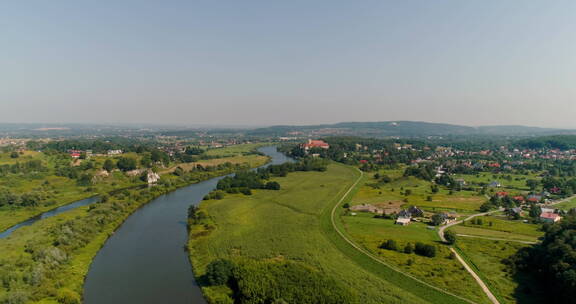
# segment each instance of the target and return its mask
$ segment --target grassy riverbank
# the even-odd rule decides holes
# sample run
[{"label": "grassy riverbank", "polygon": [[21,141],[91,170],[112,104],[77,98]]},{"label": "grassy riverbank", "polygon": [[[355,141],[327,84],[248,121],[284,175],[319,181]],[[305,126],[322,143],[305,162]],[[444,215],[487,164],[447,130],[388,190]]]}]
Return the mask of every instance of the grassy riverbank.
[{"label": "grassy riverbank", "polygon": [[230,173],[240,169],[263,165],[269,158],[260,156],[258,161],[240,165],[220,165],[205,171],[190,171],[178,176],[170,174],[164,175],[160,184],[151,188],[125,190],[109,196],[107,201],[69,211],[26,227],[17,230],[8,238],[0,240],[0,282],[0,303],[80,303],[83,281],[93,258],[107,239],[121,224],[135,210],[161,195],[187,185]]}]

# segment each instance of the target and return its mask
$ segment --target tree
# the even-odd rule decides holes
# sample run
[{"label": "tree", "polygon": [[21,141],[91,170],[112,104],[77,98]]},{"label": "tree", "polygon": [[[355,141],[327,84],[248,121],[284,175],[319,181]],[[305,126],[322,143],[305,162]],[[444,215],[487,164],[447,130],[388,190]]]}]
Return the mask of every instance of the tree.
[{"label": "tree", "polygon": [[441,215],[443,214],[436,213],[438,214],[434,214],[431,218],[431,221],[432,225],[437,226],[441,225],[444,221],[444,216]]},{"label": "tree", "polygon": [[16,151],[14,151],[10,153],[10,157],[13,158],[17,158],[19,157],[19,153]]},{"label": "tree", "polygon": [[397,244],[395,240],[390,239],[385,242],[381,244],[380,248],[390,250],[397,250],[398,248]]},{"label": "tree", "polygon": [[542,212],[540,207],[538,205],[534,204],[532,204],[529,211],[529,216],[533,218],[539,218]]},{"label": "tree", "polygon": [[451,245],[455,243],[457,238],[456,237],[456,233],[451,230],[444,232],[444,238],[445,238],[447,243]]},{"label": "tree", "polygon": [[117,166],[120,170],[124,171],[128,171],[133,170],[137,168],[136,160],[134,158],[126,157],[122,157],[118,160],[117,165]]},{"label": "tree", "polygon": [[538,180],[530,179],[526,181],[526,186],[530,188],[531,191],[535,191],[539,184],[539,182]]},{"label": "tree", "polygon": [[211,262],[207,267],[205,276],[208,283],[213,286],[222,285],[226,284],[230,279],[235,266],[231,261],[223,259],[219,259]]},{"label": "tree", "polygon": [[409,254],[413,253],[414,249],[413,245],[411,243],[407,243],[404,248],[404,253]]},{"label": "tree", "polygon": [[103,169],[109,172],[110,172],[116,168],[116,166],[113,161],[114,160],[108,159],[106,159],[103,165]]}]

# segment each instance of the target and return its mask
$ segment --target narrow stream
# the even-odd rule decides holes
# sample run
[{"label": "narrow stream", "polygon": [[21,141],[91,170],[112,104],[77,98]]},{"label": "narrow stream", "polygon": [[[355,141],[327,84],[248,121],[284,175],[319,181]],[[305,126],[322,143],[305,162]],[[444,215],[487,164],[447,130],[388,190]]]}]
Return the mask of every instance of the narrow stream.
[{"label": "narrow stream", "polygon": [[[190,205],[199,203],[205,195],[214,189],[221,177],[217,177],[203,182],[184,187],[168,194],[158,197],[129,216],[115,234],[109,238],[92,263],[84,284],[84,303],[91,304],[137,303],[141,304],[176,303],[206,303],[199,288],[195,282],[185,247],[188,237],[186,226],[187,209]],[[291,160],[283,154],[278,152],[275,147],[265,147],[258,150],[273,158],[269,164],[280,164]]]}]

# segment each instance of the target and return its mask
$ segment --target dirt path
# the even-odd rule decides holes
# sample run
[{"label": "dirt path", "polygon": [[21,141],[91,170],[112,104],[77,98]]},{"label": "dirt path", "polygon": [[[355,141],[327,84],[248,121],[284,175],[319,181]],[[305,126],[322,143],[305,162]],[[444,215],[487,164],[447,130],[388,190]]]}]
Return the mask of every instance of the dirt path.
[{"label": "dirt path", "polygon": [[[360,169],[360,176],[354,184],[349,188],[335,205],[332,210],[330,215],[331,219],[331,223],[333,228],[338,234],[341,238],[357,250],[371,259],[377,262],[414,280],[431,288],[464,301],[473,304],[474,302],[464,298],[432,285],[421,280],[413,276],[390,265],[378,258],[352,241],[342,232],[338,228],[335,221],[335,217],[336,211],[343,201],[358,184],[361,180],[364,174]],[[496,302],[494,303],[500,304]]]},{"label": "dirt path", "polygon": [[[483,281],[469,266],[456,251],[451,247],[450,249],[455,255],[457,259],[472,276],[476,281],[483,291],[485,293],[492,303],[496,304],[500,304],[496,297],[492,293],[485,283]],[[438,231],[438,235],[443,242],[447,242],[444,236],[445,229],[458,224],[462,223],[463,221],[467,221],[475,217],[482,216],[494,213],[502,210],[502,208],[492,211],[475,214],[470,216],[463,220],[453,222],[446,225],[440,227]]]}]

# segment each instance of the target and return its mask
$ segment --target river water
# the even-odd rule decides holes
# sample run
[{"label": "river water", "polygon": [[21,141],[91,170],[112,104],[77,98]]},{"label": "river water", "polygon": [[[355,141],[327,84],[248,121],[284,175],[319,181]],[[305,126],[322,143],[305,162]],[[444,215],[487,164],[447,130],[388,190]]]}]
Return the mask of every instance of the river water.
[{"label": "river water", "polygon": [[[187,253],[184,249],[188,239],[186,224],[188,206],[199,204],[204,196],[214,189],[222,176],[181,188],[168,194],[160,196],[133,213],[106,242],[93,261],[84,284],[84,304],[124,304],[128,303],[149,304],[175,304],[206,303],[199,288],[194,279]],[[275,147],[263,147],[258,150],[271,157],[271,164],[280,164],[291,160],[283,154],[278,152]]]}]

